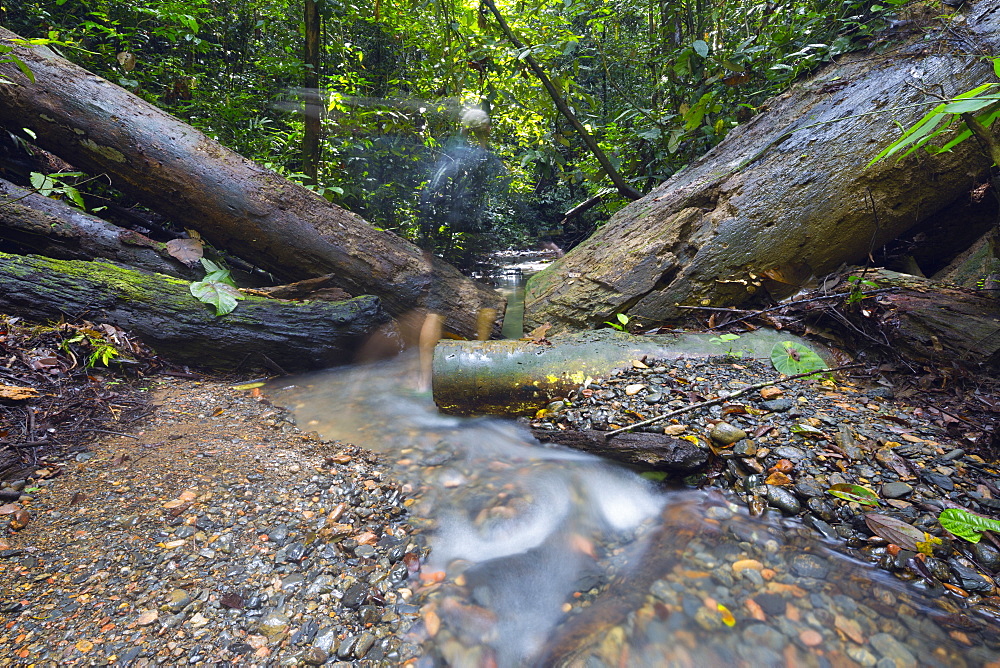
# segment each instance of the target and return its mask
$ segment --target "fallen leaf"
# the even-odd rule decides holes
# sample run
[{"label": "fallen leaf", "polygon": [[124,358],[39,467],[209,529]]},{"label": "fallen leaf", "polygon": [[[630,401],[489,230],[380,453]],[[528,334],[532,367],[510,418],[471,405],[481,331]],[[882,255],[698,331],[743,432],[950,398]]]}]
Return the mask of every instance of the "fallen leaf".
[{"label": "fallen leaf", "polygon": [[918,551],[918,543],[925,541],[925,536],[924,532],[898,519],[879,513],[870,512],[864,515],[865,521],[870,530],[876,535],[907,550]]},{"label": "fallen leaf", "polygon": [[769,485],[780,486],[787,486],[792,484],[791,479],[785,474],[779,471],[775,471],[766,478],[765,483]]},{"label": "fallen leaf", "polygon": [[75,648],[82,653],[86,653],[93,649],[94,645],[91,641],[84,639],[79,641],[75,644]]},{"label": "fallen leaf", "polygon": [[0,515],[8,515],[13,514],[22,508],[19,504],[11,503],[0,506]]},{"label": "fallen leaf", "polygon": [[203,257],[204,252],[203,243],[198,239],[174,239],[169,241],[165,244],[167,252],[173,257],[177,259],[189,267],[193,267],[199,264],[199,260]]}]

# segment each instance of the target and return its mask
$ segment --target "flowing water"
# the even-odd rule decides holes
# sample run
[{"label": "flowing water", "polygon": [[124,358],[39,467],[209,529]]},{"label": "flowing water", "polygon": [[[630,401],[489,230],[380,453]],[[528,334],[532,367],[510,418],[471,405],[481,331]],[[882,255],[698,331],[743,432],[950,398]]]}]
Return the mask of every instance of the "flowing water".
[{"label": "flowing water", "polygon": [[993,638],[981,633],[986,625],[948,602],[924,597],[919,588],[831,551],[800,523],[748,517],[742,508],[716,493],[662,490],[633,472],[582,453],[540,446],[520,424],[498,419],[449,417],[437,413],[428,393],[416,390],[418,366],[410,356],[383,362],[327,371],[279,382],[269,390],[275,402],[291,407],[301,428],[382,453],[408,491],[413,526],[427,536],[430,552],[422,571],[425,583],[409,602],[422,605],[421,619],[411,632],[411,641],[423,644],[420,665],[488,666],[555,665],[606,666],[677,666],[984,665],[997,659]]}]

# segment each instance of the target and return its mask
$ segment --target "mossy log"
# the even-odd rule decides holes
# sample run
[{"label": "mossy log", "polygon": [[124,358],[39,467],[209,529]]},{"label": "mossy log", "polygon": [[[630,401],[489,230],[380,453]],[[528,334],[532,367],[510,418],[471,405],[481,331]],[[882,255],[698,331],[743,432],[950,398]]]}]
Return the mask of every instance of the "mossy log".
[{"label": "mossy log", "polygon": [[[208,242],[266,270],[281,279],[293,281],[331,274],[338,276],[340,288],[353,295],[375,294],[393,316],[415,309],[429,309],[444,316],[445,329],[468,338],[476,338],[484,309],[492,317],[494,335],[499,335],[505,299],[493,289],[461,275],[458,270],[394,234],[370,226],[358,216],[244,158],[135,95],[67,61],[46,48],[14,47],[13,54],[29,67],[35,80],[28,80],[13,62],[0,63],[0,75],[15,84],[0,86],[0,125],[19,135],[25,127],[35,134],[34,143],[90,174],[108,174],[113,186],[177,223],[199,231]],[[0,27],[0,41],[7,42],[19,36]]]},{"label": "mossy log", "polygon": [[[871,252],[980,185],[992,161],[973,139],[935,156],[920,151],[901,161],[885,160],[867,168],[868,162],[900,135],[897,124],[909,127],[939,101],[934,95],[953,96],[995,79],[988,58],[955,48],[952,26],[935,28],[879,54],[861,52],[844,55],[763,106],[761,115],[731,131],[724,141],[643,198],[626,206],[587,240],[529,280],[525,295],[525,329],[551,322],[554,331],[594,327],[622,312],[643,325],[682,324],[690,313],[677,305],[723,307],[751,303],[767,290],[777,300],[793,294],[801,280],[835,271],[841,264],[860,262]],[[977,0],[963,5],[962,33],[984,53],[1000,52],[1000,15],[993,0]]]},{"label": "mossy log", "polygon": [[213,308],[193,298],[187,281],[159,274],[137,272],[102,262],[75,261],[0,253],[0,311],[33,319],[71,316],[116,325],[134,334],[165,358],[182,363],[216,368],[259,367],[273,362],[285,371],[302,371],[346,364],[369,333],[389,319],[375,296],[365,296],[338,302],[288,302],[247,295],[229,315],[217,317]]},{"label": "mossy log", "polygon": [[197,277],[195,272],[168,254],[165,244],[153,240],[140,233],[118,227],[76,208],[17,186],[0,178],[0,237],[8,248],[18,252],[43,255],[59,259],[74,259],[83,260],[106,259],[138,269],[193,279]]}]

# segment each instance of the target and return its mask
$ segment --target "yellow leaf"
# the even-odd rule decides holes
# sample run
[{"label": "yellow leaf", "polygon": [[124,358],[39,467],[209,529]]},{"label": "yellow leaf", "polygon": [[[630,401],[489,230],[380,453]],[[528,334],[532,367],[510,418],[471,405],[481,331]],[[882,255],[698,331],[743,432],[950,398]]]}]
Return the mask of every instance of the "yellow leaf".
[{"label": "yellow leaf", "polygon": [[720,603],[717,606],[717,608],[720,613],[721,619],[723,623],[730,627],[734,626],[736,624],[736,620],[733,614],[727,607]]},{"label": "yellow leaf", "polygon": [[94,645],[91,641],[84,639],[79,641],[75,644],[76,649],[82,653],[86,653],[93,649]]},{"label": "yellow leaf", "polygon": [[926,532],[924,532],[924,536],[925,540],[916,542],[916,546],[919,552],[928,556],[933,556],[933,549],[935,545],[942,544],[942,539],[938,537],[933,536]]}]

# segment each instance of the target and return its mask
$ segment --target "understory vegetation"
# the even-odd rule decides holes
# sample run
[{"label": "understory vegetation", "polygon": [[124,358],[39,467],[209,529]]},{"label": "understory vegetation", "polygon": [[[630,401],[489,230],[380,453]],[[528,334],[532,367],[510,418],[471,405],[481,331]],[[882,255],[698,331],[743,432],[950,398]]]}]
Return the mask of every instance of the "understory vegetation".
[{"label": "understory vegetation", "polygon": [[[0,11],[0,23],[23,36],[59,40],[61,53],[178,116],[242,154],[312,188],[378,226],[399,233],[469,271],[485,253],[548,239],[569,248],[627,201],[594,151],[541,85],[534,63],[546,74],[554,90],[625,183],[644,194],[715,144],[803,73],[850,51],[887,45],[906,24],[905,0],[643,0],[520,0],[495,4],[486,0],[426,0],[356,4],[341,0],[186,0],[118,2],[103,0],[9,0]],[[565,212],[598,198],[599,203],[565,220]],[[519,47],[497,19],[503,16]]]}]

